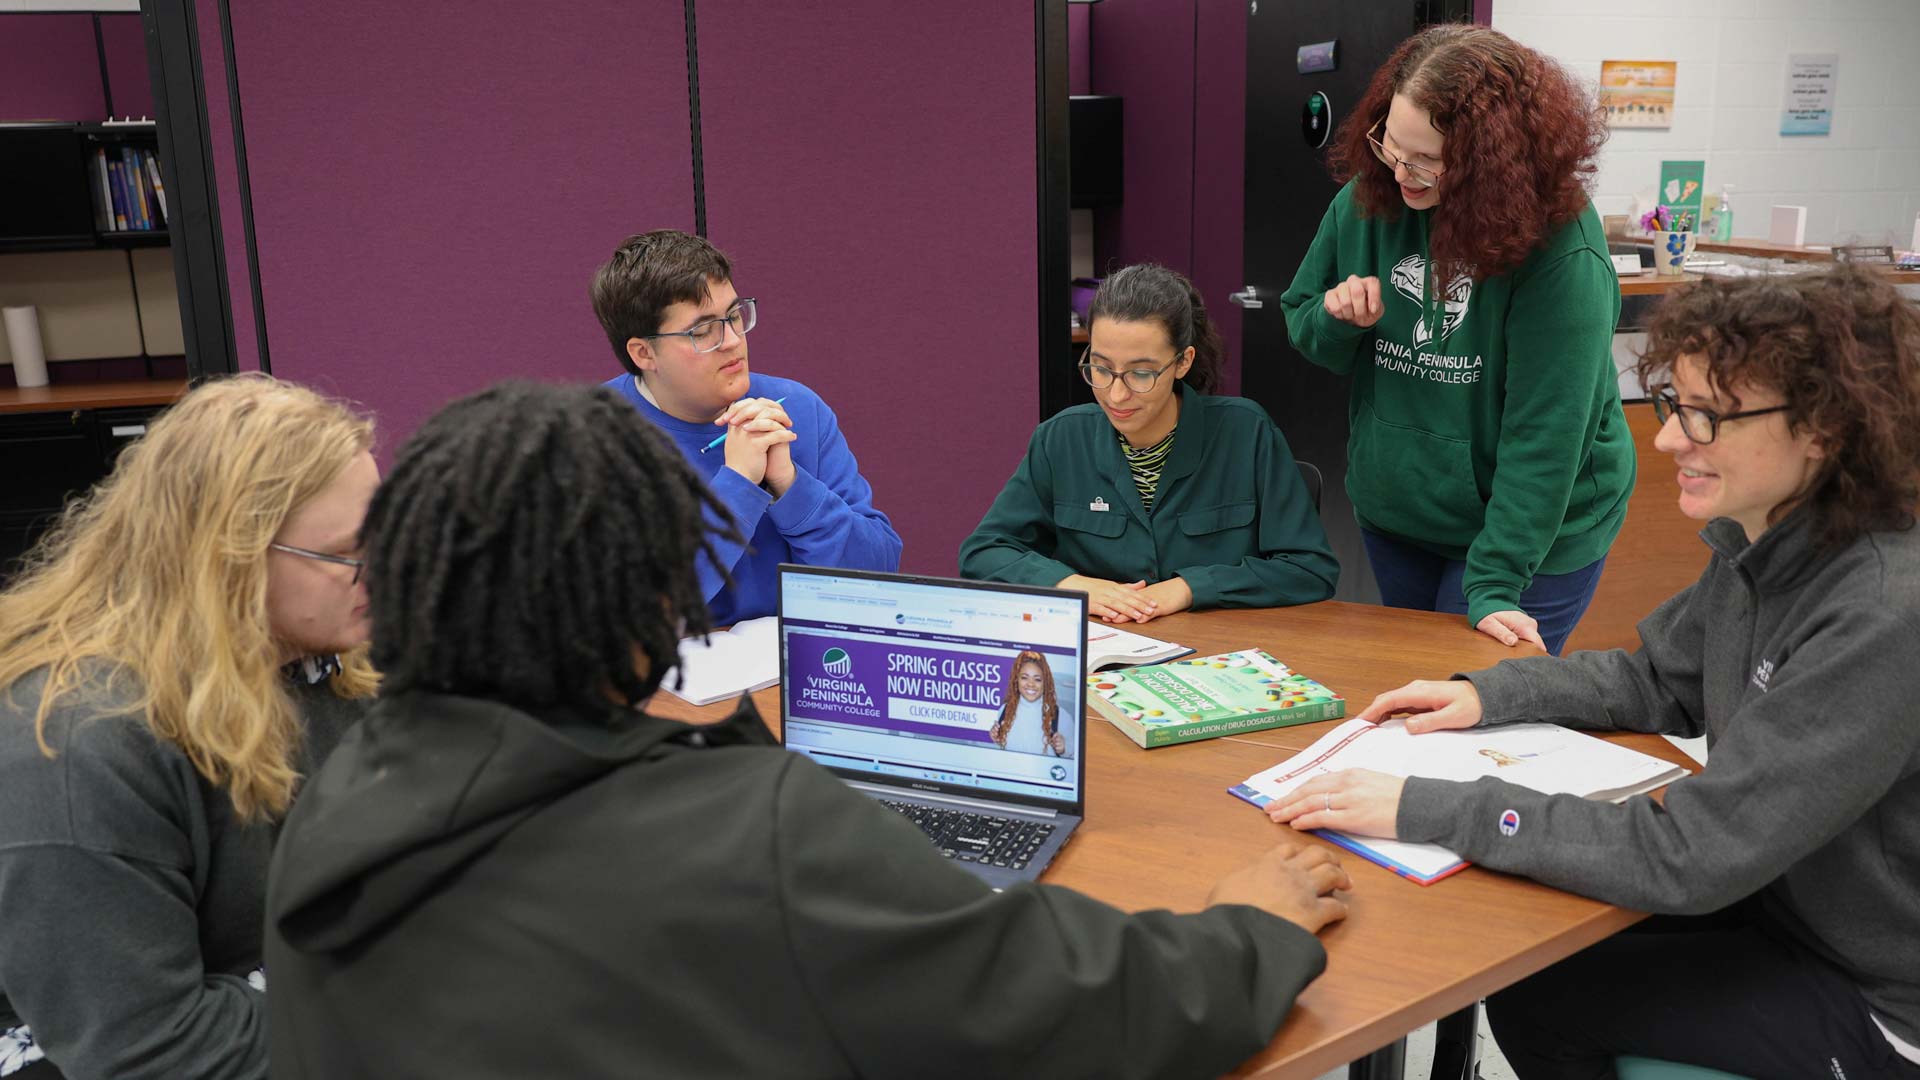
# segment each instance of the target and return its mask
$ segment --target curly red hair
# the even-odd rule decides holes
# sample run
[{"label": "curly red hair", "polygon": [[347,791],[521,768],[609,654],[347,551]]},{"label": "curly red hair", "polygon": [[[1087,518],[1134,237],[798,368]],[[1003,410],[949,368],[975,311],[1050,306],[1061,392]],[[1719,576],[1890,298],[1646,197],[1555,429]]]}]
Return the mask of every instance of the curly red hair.
[{"label": "curly red hair", "polygon": [[1450,24],[1430,28],[1403,42],[1375,74],[1366,93],[1337,134],[1329,164],[1338,180],[1358,179],[1354,192],[1364,214],[1390,217],[1404,207],[1392,171],[1381,164],[1366,139],[1369,131],[1385,118],[1395,94],[1403,94],[1428,113],[1443,137],[1443,198],[1433,211],[1429,257],[1440,281],[1466,273],[1478,281],[1513,270],[1556,229],[1577,216],[1588,204],[1596,157],[1607,135],[1604,115],[1589,94],[1558,63],[1486,26]]}]

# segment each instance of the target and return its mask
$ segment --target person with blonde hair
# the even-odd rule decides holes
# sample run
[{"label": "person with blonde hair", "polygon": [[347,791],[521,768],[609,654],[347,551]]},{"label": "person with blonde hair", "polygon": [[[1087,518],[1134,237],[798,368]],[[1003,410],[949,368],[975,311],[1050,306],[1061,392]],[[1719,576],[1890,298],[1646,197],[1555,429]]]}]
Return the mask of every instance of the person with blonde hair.
[{"label": "person with blonde hair", "polygon": [[122,454],[111,476],[68,510],[0,599],[0,928],[0,1076],[20,1080],[60,1077],[263,1077],[267,1074],[265,1005],[259,975],[267,867],[278,819],[289,809],[302,774],[317,766],[377,687],[365,650],[369,621],[357,550],[359,528],[378,481],[370,423],[318,394],[262,376],[242,376],[193,389]]},{"label": "person with blonde hair", "polygon": [[1059,705],[1052,670],[1045,657],[1035,650],[1022,650],[1010,667],[1000,716],[989,732],[992,741],[1001,748],[1032,754],[1050,753],[1062,757],[1071,756],[1066,740],[1058,725]]}]

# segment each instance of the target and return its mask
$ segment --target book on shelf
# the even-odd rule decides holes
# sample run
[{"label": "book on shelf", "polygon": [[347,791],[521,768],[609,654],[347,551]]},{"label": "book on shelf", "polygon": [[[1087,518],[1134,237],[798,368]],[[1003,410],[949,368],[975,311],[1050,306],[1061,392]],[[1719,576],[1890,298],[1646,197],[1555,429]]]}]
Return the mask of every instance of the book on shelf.
[{"label": "book on shelf", "polygon": [[1291,668],[1263,650],[1248,649],[1088,675],[1090,705],[1137,744],[1148,749],[1228,735],[1335,719],[1345,716],[1345,697]]},{"label": "book on shelf", "polygon": [[90,172],[94,196],[96,228],[103,232],[157,231],[166,228],[165,190],[161,180],[156,151],[145,148],[123,146],[115,148],[96,147]]},{"label": "book on shelf", "polygon": [[[1406,731],[1404,718],[1376,724],[1357,719],[1338,726],[1310,747],[1228,789],[1230,793],[1260,808],[1279,802],[1313,778],[1347,769],[1367,769],[1392,775],[1469,782],[1490,777],[1549,794],[1567,794],[1617,803],[1689,775],[1684,767],[1578,731],[1544,723],[1518,723],[1414,735]],[[1425,886],[1464,869],[1469,863],[1447,847],[1355,835],[1334,830],[1317,830],[1323,838]]]}]

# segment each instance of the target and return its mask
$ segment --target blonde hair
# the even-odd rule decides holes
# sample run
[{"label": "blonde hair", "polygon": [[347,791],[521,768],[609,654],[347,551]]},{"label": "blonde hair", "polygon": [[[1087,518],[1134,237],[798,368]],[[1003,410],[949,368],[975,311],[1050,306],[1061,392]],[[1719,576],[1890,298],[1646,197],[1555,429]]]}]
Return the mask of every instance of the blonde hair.
[{"label": "blonde hair", "polygon": [[[79,691],[105,691],[143,715],[154,736],[179,747],[208,782],[226,789],[243,820],[283,814],[299,778],[293,765],[303,732],[280,670],[282,655],[269,630],[267,548],[290,513],[327,487],[372,441],[372,424],[308,389],[251,374],[204,385],[189,392],[122,453],[111,475],[74,504],[27,558],[22,574],[0,597],[0,685],[8,695],[26,674],[46,669],[34,726],[42,753],[55,756],[46,739],[46,719],[59,699]],[[378,681],[362,647],[346,657],[330,688],[341,697],[371,696]]]}]

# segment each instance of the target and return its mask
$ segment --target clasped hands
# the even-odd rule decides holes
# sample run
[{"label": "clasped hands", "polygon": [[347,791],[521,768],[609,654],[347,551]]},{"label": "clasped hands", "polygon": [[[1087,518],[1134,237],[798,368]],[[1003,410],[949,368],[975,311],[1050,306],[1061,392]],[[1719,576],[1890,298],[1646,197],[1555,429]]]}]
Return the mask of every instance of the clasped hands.
[{"label": "clasped hands", "polygon": [[791,419],[779,403],[766,398],[742,398],[729,405],[713,423],[727,429],[723,446],[725,465],[756,485],[763,486],[777,499],[784,495],[796,477],[789,446],[797,437],[791,429]]},{"label": "clasped hands", "polygon": [[1192,605],[1192,592],[1187,583],[1177,575],[1152,585],[1142,581],[1123,583],[1075,574],[1062,579],[1055,587],[1087,592],[1089,599],[1089,614],[1109,623],[1132,622],[1143,623],[1157,617],[1185,610]]},{"label": "clasped hands", "polygon": [[[1363,769],[1349,769],[1314,778],[1266,808],[1270,819],[1302,831],[1327,828],[1361,835],[1397,839],[1397,813],[1406,778]],[[1379,696],[1355,718],[1378,724],[1392,715],[1406,714],[1408,731],[1415,734],[1473,727],[1483,716],[1477,690],[1467,680],[1418,680]]]}]

